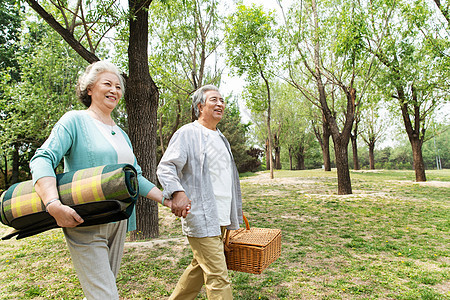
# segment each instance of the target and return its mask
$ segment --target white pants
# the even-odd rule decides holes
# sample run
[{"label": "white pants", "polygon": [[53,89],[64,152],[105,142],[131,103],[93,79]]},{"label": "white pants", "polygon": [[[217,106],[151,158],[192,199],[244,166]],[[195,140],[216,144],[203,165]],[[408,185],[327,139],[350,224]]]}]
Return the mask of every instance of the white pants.
[{"label": "white pants", "polygon": [[83,227],[67,228],[63,228],[67,243],[75,269],[82,287],[85,297],[89,300],[118,300],[119,298],[116,283],[116,278],[120,267],[126,235],[127,224],[127,220],[123,220],[119,222]]}]

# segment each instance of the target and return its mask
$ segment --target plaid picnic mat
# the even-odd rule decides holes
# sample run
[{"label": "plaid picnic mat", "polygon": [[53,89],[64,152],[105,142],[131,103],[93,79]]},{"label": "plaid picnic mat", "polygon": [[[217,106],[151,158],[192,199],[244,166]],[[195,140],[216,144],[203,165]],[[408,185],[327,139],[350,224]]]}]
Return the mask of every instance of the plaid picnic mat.
[{"label": "plaid picnic mat", "polygon": [[[112,200],[107,203],[120,202],[120,206],[125,209],[136,201],[138,197],[138,190],[137,173],[133,166],[126,164],[115,164],[95,167],[56,175],[58,190],[61,202],[72,207],[81,207],[83,211],[86,211],[87,204],[94,203],[98,203],[94,207],[100,207],[99,203],[106,200]],[[52,218],[49,214],[45,212],[45,206],[35,191],[31,180],[13,185],[0,196],[0,208],[1,222],[6,225],[18,229],[23,229],[29,227],[31,222],[39,221],[43,218]],[[105,206],[101,209],[105,210]]]}]

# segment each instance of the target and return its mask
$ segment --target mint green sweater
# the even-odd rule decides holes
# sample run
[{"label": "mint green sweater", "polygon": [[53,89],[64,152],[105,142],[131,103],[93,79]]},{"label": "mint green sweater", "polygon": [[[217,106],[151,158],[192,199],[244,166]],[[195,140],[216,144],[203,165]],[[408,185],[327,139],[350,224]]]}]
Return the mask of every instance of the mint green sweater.
[{"label": "mint green sweater", "polygon": [[[53,128],[50,135],[43,145],[38,149],[30,162],[30,167],[34,184],[39,179],[43,177],[51,176],[55,177],[55,169],[63,158],[64,160],[64,172],[71,171],[104,165],[118,163],[118,158],[117,153],[112,146],[97,128],[96,124],[86,111],[70,111],[63,115]],[[139,190],[140,196],[146,196],[155,185],[142,176],[142,171],[135,158],[134,165],[138,174]],[[128,221],[128,231],[136,230],[136,224],[135,209]],[[126,133],[121,130],[131,149],[132,145]]]}]

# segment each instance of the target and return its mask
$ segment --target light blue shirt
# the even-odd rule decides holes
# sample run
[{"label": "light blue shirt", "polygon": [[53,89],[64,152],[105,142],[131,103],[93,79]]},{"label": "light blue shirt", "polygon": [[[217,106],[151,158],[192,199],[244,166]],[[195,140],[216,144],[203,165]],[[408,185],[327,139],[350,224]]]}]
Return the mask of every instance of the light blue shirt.
[{"label": "light blue shirt", "polygon": [[[82,111],[70,111],[63,115],[59,121],[54,126],[50,135],[43,145],[38,149],[30,162],[30,167],[34,184],[39,178],[50,176],[55,177],[55,169],[63,158],[65,172],[83,169],[92,167],[118,163],[118,155],[110,143],[99,130],[87,111]],[[155,185],[142,176],[142,171],[134,157],[134,166],[138,172],[139,192],[141,196],[146,196]],[[135,209],[128,221],[128,231],[136,230],[136,224]],[[132,146],[126,133],[120,129],[131,150]]]},{"label": "light blue shirt", "polygon": [[[216,202],[207,161],[207,153],[208,129],[197,122],[193,122],[182,127],[174,134],[158,166],[157,173],[160,182],[164,189],[163,194],[165,198],[171,198],[173,193],[177,191],[184,191],[191,202],[191,209],[186,218],[181,218],[182,222],[183,234],[192,237],[206,237],[219,236],[221,232]],[[230,218],[231,224],[226,228],[231,230],[238,229],[241,222],[242,224],[242,199],[240,186],[239,175],[232,155],[230,146],[223,134],[219,132],[220,136],[224,142],[231,159],[232,165],[232,194]]]}]

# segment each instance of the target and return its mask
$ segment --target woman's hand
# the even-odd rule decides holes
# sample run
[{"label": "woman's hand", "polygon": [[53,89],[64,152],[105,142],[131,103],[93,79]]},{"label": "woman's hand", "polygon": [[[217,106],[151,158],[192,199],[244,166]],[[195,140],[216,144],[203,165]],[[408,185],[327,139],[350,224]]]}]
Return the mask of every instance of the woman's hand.
[{"label": "woman's hand", "polygon": [[[84,222],[84,220],[73,209],[68,206],[64,205],[59,201],[53,201],[47,205],[46,208],[49,214],[54,217],[56,221],[58,226],[63,227],[75,227]],[[35,185],[35,189],[37,193],[40,197],[45,205],[52,199],[59,199],[55,177],[42,177],[37,181]]]},{"label": "woman's hand", "polygon": [[164,199],[164,203],[163,206],[165,206],[171,209],[172,209],[172,202],[174,202],[170,199]]},{"label": "woman's hand", "polygon": [[[173,199],[164,199],[163,205],[171,209],[174,214],[179,217],[185,217],[189,214],[191,207],[191,200],[187,198],[186,194],[180,191],[173,193]],[[161,191],[157,187],[153,187],[149,192],[146,197],[147,198],[151,199],[160,203],[162,202],[163,195]]]},{"label": "woman's hand", "polygon": [[56,221],[58,226],[63,227],[75,227],[79,225],[85,221],[77,214],[75,210],[68,206],[62,204],[60,201],[49,204],[47,208],[48,213],[54,217]]},{"label": "woman's hand", "polygon": [[[191,204],[189,203],[184,210],[181,211],[181,216],[183,217],[187,216],[190,212],[191,206]],[[164,206],[168,207],[168,208],[172,209],[173,205],[173,200],[171,199],[165,199],[164,202]]]}]

